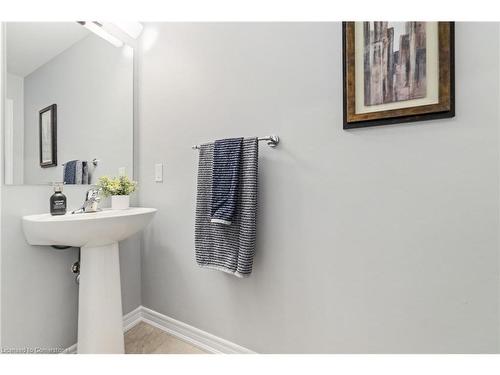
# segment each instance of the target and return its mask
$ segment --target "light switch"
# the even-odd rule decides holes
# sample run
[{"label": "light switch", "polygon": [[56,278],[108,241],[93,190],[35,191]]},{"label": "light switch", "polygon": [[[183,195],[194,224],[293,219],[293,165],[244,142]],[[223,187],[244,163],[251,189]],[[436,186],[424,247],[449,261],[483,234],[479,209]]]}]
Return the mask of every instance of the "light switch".
[{"label": "light switch", "polygon": [[118,175],[121,176],[125,176],[126,174],[126,169],[125,167],[122,167],[118,168]]},{"label": "light switch", "polygon": [[159,163],[160,164],[155,164],[155,182],[163,182],[163,164]]}]

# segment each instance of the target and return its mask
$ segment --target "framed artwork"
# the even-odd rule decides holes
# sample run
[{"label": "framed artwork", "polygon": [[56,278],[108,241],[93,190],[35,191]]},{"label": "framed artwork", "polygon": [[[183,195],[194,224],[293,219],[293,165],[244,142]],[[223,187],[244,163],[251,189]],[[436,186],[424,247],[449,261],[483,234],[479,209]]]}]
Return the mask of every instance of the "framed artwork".
[{"label": "framed artwork", "polygon": [[454,82],[454,22],[395,22],[377,21],[375,22],[343,22],[343,102],[344,110],[343,127],[346,129],[454,117],[455,113]]},{"label": "framed artwork", "polygon": [[57,105],[53,104],[39,111],[39,137],[40,159],[40,166],[44,168],[57,166]]}]

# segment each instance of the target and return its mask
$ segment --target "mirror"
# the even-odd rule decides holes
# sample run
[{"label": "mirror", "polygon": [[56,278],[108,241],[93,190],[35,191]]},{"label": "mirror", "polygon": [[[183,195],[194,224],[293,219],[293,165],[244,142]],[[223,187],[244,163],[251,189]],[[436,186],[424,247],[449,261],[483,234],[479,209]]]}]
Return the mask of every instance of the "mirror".
[{"label": "mirror", "polygon": [[4,180],[6,184],[49,184],[53,182],[63,182],[67,184],[94,184],[101,175],[115,176],[121,174],[133,175],[133,48],[122,43],[118,47],[76,22],[7,22],[6,27],[6,71],[4,134]]}]

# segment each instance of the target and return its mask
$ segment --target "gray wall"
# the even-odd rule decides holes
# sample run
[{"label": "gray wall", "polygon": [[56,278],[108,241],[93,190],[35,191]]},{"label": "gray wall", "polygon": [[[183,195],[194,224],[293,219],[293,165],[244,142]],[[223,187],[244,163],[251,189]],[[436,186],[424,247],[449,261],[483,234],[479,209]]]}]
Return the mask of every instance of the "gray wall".
[{"label": "gray wall", "polygon": [[[456,92],[457,116],[453,119],[348,131],[342,130],[341,23],[211,24],[176,24],[148,24],[143,35],[151,47],[141,53],[139,167],[141,205],[160,209],[144,240],[142,263],[142,299],[145,306],[259,352],[354,352],[399,353],[498,352],[498,266],[499,143],[498,136],[499,24],[460,23],[456,25]],[[198,268],[194,261],[193,238],[197,154],[190,145],[223,137],[264,135],[277,133],[283,141],[275,151],[261,144],[258,243],[252,277],[243,280],[215,271]],[[153,165],[158,162],[166,163],[164,184],[154,183]]]},{"label": "gray wall", "polygon": [[[5,43],[4,31],[5,27],[3,23],[0,23],[0,44],[2,53],[0,53],[0,120],[3,125],[4,113],[4,104],[6,93],[5,83],[6,77],[6,73],[5,69],[6,63],[5,55],[3,52],[3,47]],[[0,238],[0,347],[2,347],[3,333],[2,329],[3,325],[3,314],[2,316],[3,307],[1,295],[3,287],[2,286],[3,273],[2,272],[2,249],[1,236]],[[0,165],[0,180],[3,182],[4,163],[2,162]],[[0,154],[3,155],[3,147],[4,147],[0,141]],[[2,205],[2,195],[0,190],[0,212]],[[4,135],[3,126],[0,133],[2,136],[2,140]],[[2,228],[2,218],[0,214],[0,228]]]},{"label": "gray wall", "polygon": [[23,184],[24,166],[24,155],[23,157],[24,149],[24,78],[11,74],[6,74],[6,98],[13,99],[13,111],[14,109],[13,119],[13,184]]},{"label": "gray wall", "polygon": [[[133,125],[133,55],[125,53],[123,48],[116,48],[102,38],[91,34],[48,62],[25,78],[25,114],[24,183],[29,184],[45,183],[62,180],[62,164],[66,161],[74,159],[91,160],[97,157],[100,161],[93,178],[94,182],[99,175],[118,175],[118,168],[125,167],[128,174],[132,175]],[[51,168],[40,168],[39,163],[39,111],[55,102],[58,106],[58,166]]]},{"label": "gray wall", "polygon": [[[25,215],[49,212],[49,198],[53,190],[46,186],[4,186],[2,188],[2,228],[1,235],[2,257],[1,268],[2,343],[3,347],[19,347],[66,348],[77,342],[78,288],[73,279],[73,275],[70,271],[71,264],[78,259],[78,249],[56,250],[49,247],[28,245],[25,240],[21,224],[21,217]],[[130,312],[141,304],[140,242],[137,236],[120,243],[120,255],[122,290],[123,310],[124,314]],[[65,193],[68,199],[68,207],[75,208],[82,204],[86,189],[83,185],[66,187]]]}]

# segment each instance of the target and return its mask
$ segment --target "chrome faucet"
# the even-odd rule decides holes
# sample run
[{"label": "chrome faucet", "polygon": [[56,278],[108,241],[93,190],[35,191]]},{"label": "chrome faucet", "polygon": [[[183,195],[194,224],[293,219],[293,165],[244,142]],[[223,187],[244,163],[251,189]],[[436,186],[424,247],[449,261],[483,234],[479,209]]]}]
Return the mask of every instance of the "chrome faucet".
[{"label": "chrome faucet", "polygon": [[101,189],[99,188],[90,188],[86,193],[86,197],[82,207],[76,210],[72,211],[72,214],[74,214],[96,212],[100,210],[98,206],[101,199],[100,196]]}]

